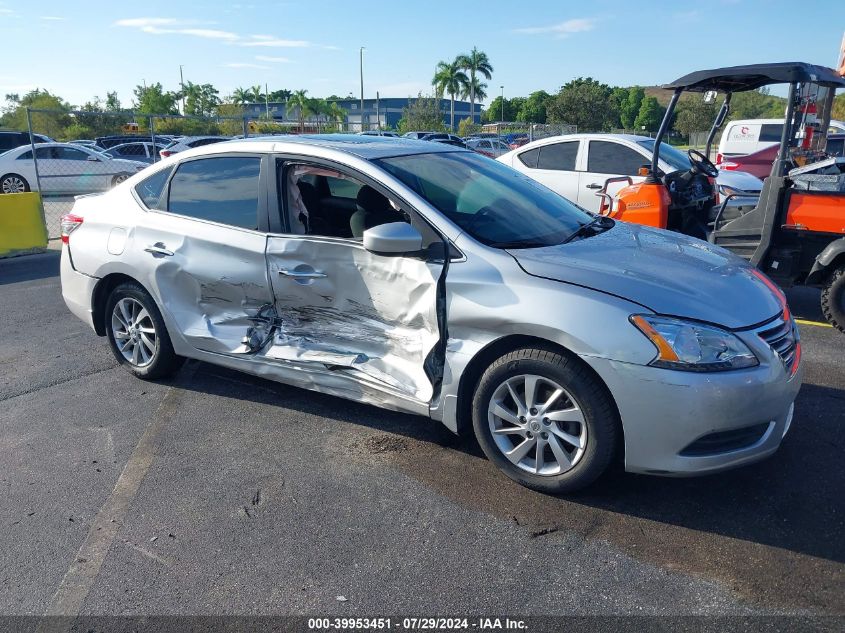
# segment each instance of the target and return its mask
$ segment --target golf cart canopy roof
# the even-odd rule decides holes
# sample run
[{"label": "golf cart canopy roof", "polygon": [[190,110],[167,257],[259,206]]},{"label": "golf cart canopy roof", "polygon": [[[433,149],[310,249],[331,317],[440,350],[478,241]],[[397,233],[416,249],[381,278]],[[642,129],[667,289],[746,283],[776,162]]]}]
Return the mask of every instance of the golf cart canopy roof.
[{"label": "golf cart canopy roof", "polygon": [[799,82],[809,82],[832,87],[845,87],[845,79],[831,68],[800,62],[783,62],[777,63],[739,66],[697,71],[684,76],[661,87],[665,89],[682,89],[687,91],[702,92],[713,90],[724,92],[738,92],[752,90],[771,84]]}]

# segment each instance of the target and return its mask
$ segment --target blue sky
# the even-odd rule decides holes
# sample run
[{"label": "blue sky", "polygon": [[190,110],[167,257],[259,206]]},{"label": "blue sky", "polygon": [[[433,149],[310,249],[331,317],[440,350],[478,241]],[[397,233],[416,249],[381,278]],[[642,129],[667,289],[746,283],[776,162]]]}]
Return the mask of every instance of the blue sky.
[{"label": "blue sky", "polygon": [[214,84],[224,96],[236,87],[267,83],[272,88],[307,89],[312,96],[359,93],[358,50],[364,45],[365,96],[402,97],[429,90],[435,64],[476,46],[488,53],[495,71],[487,91],[492,99],[504,88],[505,96],[525,95],[540,88],[552,92],[576,76],[592,76],[612,85],[659,85],[697,68],[794,59],[834,66],[845,26],[841,0],[815,0],[802,5],[809,15],[801,16],[794,2],[755,0],[710,0],[698,3],[606,0],[578,1],[463,2],[438,0],[378,2],[218,2],[143,1],[119,2],[36,0],[0,0],[0,51],[5,62],[0,70],[0,95],[43,87],[76,104],[115,89],[126,107],[130,105],[134,85],[161,81],[167,90],[179,88],[179,64],[184,65],[185,80]]}]

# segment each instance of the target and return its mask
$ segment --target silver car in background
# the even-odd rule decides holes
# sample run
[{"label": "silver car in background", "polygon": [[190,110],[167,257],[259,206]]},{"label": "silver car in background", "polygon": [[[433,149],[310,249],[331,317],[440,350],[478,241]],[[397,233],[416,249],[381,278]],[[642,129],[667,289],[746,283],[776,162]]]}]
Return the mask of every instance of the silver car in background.
[{"label": "silver car in background", "polygon": [[63,220],[62,289],[67,307],[107,339],[117,360],[139,378],[155,379],[175,372],[184,358],[197,359],[313,390],[438,420],[456,433],[473,432],[485,453],[507,476],[531,488],[553,493],[570,492],[590,484],[618,458],[629,472],[682,475],[710,473],[756,461],[776,451],[788,429],[801,382],[800,343],[784,297],[758,270],[724,250],[685,236],[590,215],[521,173],[475,153],[436,143],[357,136],[302,136],[230,142],[187,151],[152,167],[107,194],[82,198]]}]

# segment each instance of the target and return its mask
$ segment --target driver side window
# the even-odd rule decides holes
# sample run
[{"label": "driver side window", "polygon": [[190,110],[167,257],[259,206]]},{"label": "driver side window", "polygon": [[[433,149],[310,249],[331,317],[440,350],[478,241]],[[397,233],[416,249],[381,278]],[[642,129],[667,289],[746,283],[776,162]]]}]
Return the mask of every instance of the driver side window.
[{"label": "driver side window", "polygon": [[632,176],[639,176],[639,168],[649,163],[650,159],[642,155],[637,151],[618,143],[607,141],[601,141],[591,140],[589,143],[587,172],[613,175]]}]

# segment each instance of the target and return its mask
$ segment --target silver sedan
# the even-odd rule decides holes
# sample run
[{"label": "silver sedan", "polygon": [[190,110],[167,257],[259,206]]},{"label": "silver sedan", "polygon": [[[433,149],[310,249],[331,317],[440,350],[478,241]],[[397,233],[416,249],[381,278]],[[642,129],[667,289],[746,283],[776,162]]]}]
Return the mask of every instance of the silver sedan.
[{"label": "silver sedan", "polygon": [[154,166],[106,194],[81,198],[63,220],[62,287],[67,307],[107,340],[117,360],[139,378],[156,379],[175,372],[185,358],[194,358],[309,389],[439,420],[455,433],[473,432],[486,455],[511,479],[545,492],[570,492],[590,484],[617,459],[631,472],[684,475],[714,472],[759,460],[775,452],[789,427],[801,379],[800,342],[783,295],[763,275],[730,253],[692,238],[591,215],[514,169],[469,151],[427,142],[357,136],[304,137],[233,142],[187,151]]}]

